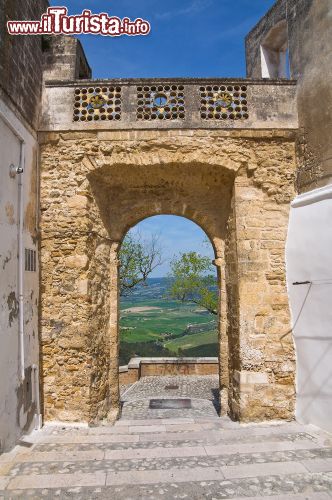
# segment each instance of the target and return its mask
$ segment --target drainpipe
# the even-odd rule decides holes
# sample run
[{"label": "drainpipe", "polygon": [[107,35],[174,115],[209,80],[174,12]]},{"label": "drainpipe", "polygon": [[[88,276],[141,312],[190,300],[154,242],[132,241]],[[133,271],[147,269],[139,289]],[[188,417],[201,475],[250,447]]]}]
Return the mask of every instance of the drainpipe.
[{"label": "drainpipe", "polygon": [[37,430],[41,429],[42,425],[42,417],[40,409],[40,403],[39,382],[39,370],[37,365],[33,363],[32,367],[34,374],[34,392],[35,396],[36,412],[34,418],[35,430]]},{"label": "drainpipe", "polygon": [[24,251],[23,232],[24,228],[24,214],[23,191],[23,175],[25,163],[25,143],[21,141],[20,162],[16,171],[18,175],[18,188],[19,222],[18,245],[19,274],[18,279],[19,305],[19,327],[20,349],[20,366],[21,380],[25,381],[25,357],[24,334],[24,257],[23,259]]},{"label": "drainpipe", "polygon": [[24,139],[17,129],[12,124],[8,118],[6,113],[0,109],[0,116],[6,125],[18,139],[20,143],[20,157],[19,164],[17,167],[13,165],[10,166],[10,177],[15,178],[18,174],[18,215],[19,219],[18,224],[18,283],[19,307],[19,339],[20,361],[20,378],[22,382],[25,380],[25,358],[24,335],[24,256],[23,258],[24,250],[23,236],[24,214],[23,191],[23,175],[25,164],[25,143]]}]

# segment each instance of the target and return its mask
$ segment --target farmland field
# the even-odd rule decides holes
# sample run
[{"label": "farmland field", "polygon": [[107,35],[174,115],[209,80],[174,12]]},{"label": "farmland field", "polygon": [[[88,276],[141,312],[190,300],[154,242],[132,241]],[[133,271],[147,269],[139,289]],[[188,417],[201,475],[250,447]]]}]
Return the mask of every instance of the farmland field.
[{"label": "farmland field", "polygon": [[130,358],[134,356],[214,356],[218,356],[216,317],[194,304],[184,304],[179,301],[165,299],[167,284],[166,278],[150,278],[147,286],[141,286],[129,296],[121,298],[120,313],[120,365],[127,364]]}]

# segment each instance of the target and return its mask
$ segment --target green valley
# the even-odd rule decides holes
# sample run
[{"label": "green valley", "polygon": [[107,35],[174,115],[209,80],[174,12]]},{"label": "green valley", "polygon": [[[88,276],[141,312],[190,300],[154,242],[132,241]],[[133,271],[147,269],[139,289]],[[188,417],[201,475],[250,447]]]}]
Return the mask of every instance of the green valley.
[{"label": "green valley", "polygon": [[185,303],[165,298],[167,283],[167,278],[152,278],[148,280],[148,285],[138,287],[130,296],[121,298],[120,317],[120,365],[126,365],[132,356],[146,356],[150,357],[167,356],[218,356],[216,317],[192,303]]}]

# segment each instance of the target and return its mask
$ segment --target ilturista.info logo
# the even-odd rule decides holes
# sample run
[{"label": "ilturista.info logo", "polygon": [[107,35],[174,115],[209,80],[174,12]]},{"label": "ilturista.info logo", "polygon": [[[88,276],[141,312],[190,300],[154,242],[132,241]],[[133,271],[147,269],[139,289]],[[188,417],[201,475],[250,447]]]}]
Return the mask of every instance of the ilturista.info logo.
[{"label": "ilturista.info logo", "polygon": [[66,35],[77,34],[90,34],[108,36],[120,36],[124,35],[131,36],[147,35],[151,32],[151,27],[149,22],[140,18],[133,20],[127,17],[121,19],[115,16],[111,16],[106,13],[93,14],[90,10],[86,9],[79,15],[68,15],[68,8],[60,6],[58,7],[49,7],[46,13],[42,15],[40,20],[22,21],[17,20],[8,21],[7,26],[8,32],[12,35],[43,35],[62,34]]}]

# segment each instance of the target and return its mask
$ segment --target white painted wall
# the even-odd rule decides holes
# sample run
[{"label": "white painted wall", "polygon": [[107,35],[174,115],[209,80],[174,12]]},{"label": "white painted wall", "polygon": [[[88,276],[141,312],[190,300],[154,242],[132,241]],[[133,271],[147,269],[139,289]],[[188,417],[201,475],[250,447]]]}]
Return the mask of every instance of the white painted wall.
[{"label": "white painted wall", "polygon": [[287,46],[286,46],[279,50],[273,50],[263,46],[261,46],[261,62],[262,78],[276,79],[281,78],[289,78],[287,67]]},{"label": "white painted wall", "polygon": [[[323,188],[317,189],[299,196],[293,201],[290,216],[290,221],[286,252],[287,272],[287,278],[297,359],[297,400],[296,417],[300,422],[313,424],[332,432],[332,184]],[[309,281],[312,283],[301,285],[293,285],[293,282]]]},{"label": "white painted wall", "polygon": [[[23,386],[20,376],[19,328],[18,323],[18,176],[11,178],[9,174],[9,168],[11,164],[18,165],[20,157],[20,142],[6,122],[0,116],[0,250],[0,447],[0,452],[11,448],[24,430],[28,430],[29,422],[34,411],[33,405],[28,409],[24,407],[23,394]],[[0,110],[12,126],[17,129],[26,143],[25,152],[25,170],[23,176],[23,199],[25,227],[23,235],[25,248],[36,249],[36,243],[33,238],[27,223],[32,200],[36,194],[36,187],[34,182],[36,165],[36,158],[37,144],[36,139],[6,105],[0,95]],[[38,269],[37,272],[24,272],[24,326],[25,368],[38,363],[39,352],[38,347]],[[23,383],[32,384],[33,380],[27,380]]]}]

